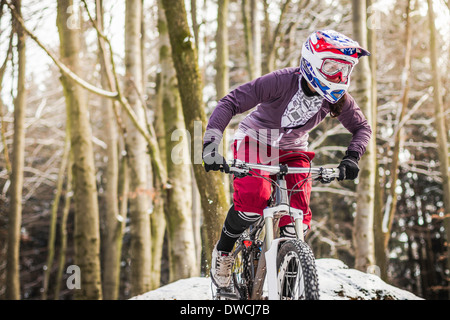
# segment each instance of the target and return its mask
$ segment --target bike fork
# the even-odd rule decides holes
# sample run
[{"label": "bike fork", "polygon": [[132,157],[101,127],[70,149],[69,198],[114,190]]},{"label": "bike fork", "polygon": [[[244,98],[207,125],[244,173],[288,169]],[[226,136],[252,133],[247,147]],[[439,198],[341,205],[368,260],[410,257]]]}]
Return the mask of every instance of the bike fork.
[{"label": "bike fork", "polygon": [[286,181],[283,179],[278,181],[280,187],[277,193],[277,202],[279,205],[265,209],[263,214],[265,223],[266,235],[266,250],[265,255],[267,284],[268,288],[269,300],[279,300],[281,287],[280,289],[279,285],[276,262],[279,246],[280,248],[280,243],[292,239],[288,238],[274,238],[274,214],[280,213],[282,212],[291,214],[294,220],[295,229],[298,240],[304,241],[303,226],[303,211],[299,209],[291,208],[288,206],[287,197]]}]

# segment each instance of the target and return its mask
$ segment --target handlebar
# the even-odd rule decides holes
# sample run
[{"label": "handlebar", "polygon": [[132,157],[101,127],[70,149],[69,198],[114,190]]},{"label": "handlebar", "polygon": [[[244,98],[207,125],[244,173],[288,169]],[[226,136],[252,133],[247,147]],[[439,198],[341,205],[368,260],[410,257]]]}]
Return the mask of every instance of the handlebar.
[{"label": "handlebar", "polygon": [[253,164],[244,162],[240,162],[234,161],[230,166],[230,173],[239,176],[244,176],[251,175],[251,171],[255,169],[267,172],[272,175],[276,175],[280,174],[282,175],[291,174],[308,173],[316,175],[320,177],[325,180],[332,180],[339,177],[340,169],[338,168],[311,167],[290,167],[287,165],[281,164],[278,166],[258,164]]}]

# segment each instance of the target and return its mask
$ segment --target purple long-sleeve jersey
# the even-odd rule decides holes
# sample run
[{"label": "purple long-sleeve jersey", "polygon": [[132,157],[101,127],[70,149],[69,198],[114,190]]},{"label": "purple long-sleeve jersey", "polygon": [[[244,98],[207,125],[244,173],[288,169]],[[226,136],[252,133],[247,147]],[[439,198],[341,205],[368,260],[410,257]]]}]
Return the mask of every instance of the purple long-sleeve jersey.
[{"label": "purple long-sleeve jersey", "polygon": [[[283,150],[307,150],[309,133],[316,126],[330,113],[330,103],[318,96],[307,96],[303,91],[300,84],[301,77],[300,68],[287,68],[272,72],[236,88],[219,101],[209,120],[204,138],[205,143],[213,140],[217,142],[221,140],[223,133],[233,116],[247,111],[256,108],[240,122],[236,137],[242,137],[248,135],[266,144],[277,147]],[[364,115],[352,97],[349,94],[340,114],[337,118],[352,135],[352,139],[348,147],[348,151],[356,151],[360,157],[364,154],[372,133],[370,126]]]}]

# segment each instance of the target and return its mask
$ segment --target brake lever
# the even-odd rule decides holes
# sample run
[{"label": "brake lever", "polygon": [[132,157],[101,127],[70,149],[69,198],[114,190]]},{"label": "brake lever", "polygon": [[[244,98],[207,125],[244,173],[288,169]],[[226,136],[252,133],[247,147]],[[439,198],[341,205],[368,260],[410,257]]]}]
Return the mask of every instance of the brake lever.
[{"label": "brake lever", "polygon": [[[235,159],[234,162],[230,165],[231,171],[229,172],[233,174],[235,178],[243,178],[247,176],[252,176],[252,175],[247,168],[247,171],[246,168],[239,165]],[[241,170],[243,171],[240,171]]]},{"label": "brake lever", "polygon": [[323,184],[328,184],[332,182],[335,178],[333,177],[330,178],[321,176],[319,175],[318,177],[313,180],[316,181],[317,181]]},{"label": "brake lever", "polygon": [[234,177],[237,178],[243,178],[248,176],[252,176],[251,175],[248,171],[247,173],[241,172],[234,172]]},{"label": "brake lever", "polygon": [[324,168],[321,168],[321,172],[320,172],[318,177],[315,180],[320,182],[324,184],[328,184],[335,180],[335,177],[332,176],[328,174],[326,174],[326,172]]}]

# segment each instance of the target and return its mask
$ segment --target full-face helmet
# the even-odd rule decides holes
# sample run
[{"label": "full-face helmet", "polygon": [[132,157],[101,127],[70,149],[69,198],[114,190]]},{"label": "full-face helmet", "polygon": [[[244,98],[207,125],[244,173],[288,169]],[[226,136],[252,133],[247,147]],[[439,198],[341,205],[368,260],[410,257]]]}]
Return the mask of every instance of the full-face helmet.
[{"label": "full-face helmet", "polygon": [[300,63],[301,73],[312,87],[324,98],[331,103],[335,103],[343,96],[350,86],[350,75],[353,69],[358,62],[360,57],[371,55],[368,51],[364,49],[355,41],[340,33],[333,30],[322,30],[313,33],[305,42],[302,49],[302,57]]}]

